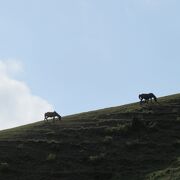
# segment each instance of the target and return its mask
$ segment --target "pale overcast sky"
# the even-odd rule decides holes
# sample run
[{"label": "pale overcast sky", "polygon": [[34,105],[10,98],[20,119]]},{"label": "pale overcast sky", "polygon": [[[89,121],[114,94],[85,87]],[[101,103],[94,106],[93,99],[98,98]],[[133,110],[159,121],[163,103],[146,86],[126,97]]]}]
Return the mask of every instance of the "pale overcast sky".
[{"label": "pale overcast sky", "polygon": [[37,121],[43,118],[43,112],[50,110],[56,110],[62,115],[72,114],[102,108],[130,103],[138,100],[138,94],[144,92],[154,92],[158,97],[179,92],[180,76],[179,70],[180,62],[180,0],[25,0],[0,0],[0,95],[0,129],[6,128]]}]

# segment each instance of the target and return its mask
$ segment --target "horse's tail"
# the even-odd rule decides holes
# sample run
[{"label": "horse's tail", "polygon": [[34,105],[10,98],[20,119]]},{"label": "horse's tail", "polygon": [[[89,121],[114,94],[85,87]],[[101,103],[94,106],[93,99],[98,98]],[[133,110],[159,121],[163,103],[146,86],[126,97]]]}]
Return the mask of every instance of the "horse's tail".
[{"label": "horse's tail", "polygon": [[140,101],[142,98],[140,93],[139,96]]}]

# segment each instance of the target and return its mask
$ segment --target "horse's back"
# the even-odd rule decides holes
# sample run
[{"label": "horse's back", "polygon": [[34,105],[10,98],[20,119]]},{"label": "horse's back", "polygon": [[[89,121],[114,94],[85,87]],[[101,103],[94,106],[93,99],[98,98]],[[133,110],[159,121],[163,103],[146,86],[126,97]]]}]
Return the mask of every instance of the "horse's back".
[{"label": "horse's back", "polygon": [[43,115],[48,116],[53,113],[51,112],[47,112]]},{"label": "horse's back", "polygon": [[149,93],[149,96],[156,96],[152,93]]},{"label": "horse's back", "polygon": [[55,112],[47,112],[44,114],[45,118],[52,117],[59,117],[57,118],[61,119],[61,117],[58,113],[54,111]]}]

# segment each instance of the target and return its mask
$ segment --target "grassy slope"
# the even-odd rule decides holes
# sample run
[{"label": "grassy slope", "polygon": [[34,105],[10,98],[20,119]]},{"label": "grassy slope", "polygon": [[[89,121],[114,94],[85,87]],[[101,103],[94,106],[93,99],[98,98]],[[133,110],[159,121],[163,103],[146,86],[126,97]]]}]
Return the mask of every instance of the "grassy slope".
[{"label": "grassy slope", "polygon": [[[49,123],[39,122],[28,125],[6,130],[0,132],[0,179],[5,180],[16,179],[20,180],[33,179],[44,180],[49,179],[53,180],[60,179],[85,180],[98,179],[109,180],[130,179],[134,180],[139,179],[175,179],[180,177],[180,115],[179,111],[180,107],[180,94],[164,97],[159,99],[160,104],[151,104],[141,106],[137,103],[95,111],[64,117],[61,122],[47,122]],[[132,119],[136,117],[136,122]]]}]

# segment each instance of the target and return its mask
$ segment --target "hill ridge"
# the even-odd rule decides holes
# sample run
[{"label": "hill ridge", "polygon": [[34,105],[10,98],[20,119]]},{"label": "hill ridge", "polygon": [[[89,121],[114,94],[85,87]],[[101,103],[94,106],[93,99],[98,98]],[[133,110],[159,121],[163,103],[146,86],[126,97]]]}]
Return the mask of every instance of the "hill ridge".
[{"label": "hill ridge", "polygon": [[140,106],[139,103],[133,103],[126,105],[98,110],[64,117],[63,116],[62,121],[57,121],[54,123],[50,121],[46,123],[42,121],[35,123],[7,130],[0,131],[0,179],[5,180],[17,179],[18,180],[28,180],[32,179],[55,180],[59,179],[66,180],[85,180],[96,180],[100,179],[107,180],[116,180],[123,179],[127,180],[156,179],[176,178],[180,177],[179,163],[180,151],[180,94],[177,94],[159,98],[159,104],[151,103]]}]

